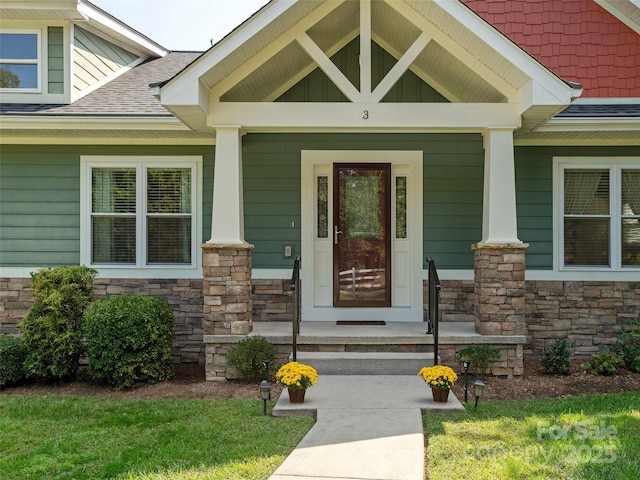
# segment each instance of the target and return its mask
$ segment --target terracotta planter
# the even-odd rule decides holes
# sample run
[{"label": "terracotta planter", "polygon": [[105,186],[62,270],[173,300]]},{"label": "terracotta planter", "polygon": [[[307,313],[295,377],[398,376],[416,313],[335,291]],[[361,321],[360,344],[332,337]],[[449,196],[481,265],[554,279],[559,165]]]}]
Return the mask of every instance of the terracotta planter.
[{"label": "terracotta planter", "polygon": [[450,390],[451,389],[439,389],[432,387],[431,389],[434,403],[447,403],[448,401],[448,397]]},{"label": "terracotta planter", "polygon": [[305,393],[306,393],[306,389],[291,389],[287,388],[288,392],[289,398],[291,404],[300,404],[304,403]]}]

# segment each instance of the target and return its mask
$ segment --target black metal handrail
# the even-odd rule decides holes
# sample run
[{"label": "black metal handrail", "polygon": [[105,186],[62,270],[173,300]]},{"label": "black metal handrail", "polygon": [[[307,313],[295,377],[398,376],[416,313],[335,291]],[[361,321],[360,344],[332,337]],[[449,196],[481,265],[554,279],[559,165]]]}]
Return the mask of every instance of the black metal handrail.
[{"label": "black metal handrail", "polygon": [[434,365],[439,364],[438,355],[438,342],[439,320],[439,293],[442,287],[439,280],[436,267],[435,262],[431,257],[427,257],[428,271],[428,311],[427,315],[428,329],[426,333],[433,335],[434,343]]},{"label": "black metal handrail", "polygon": [[300,316],[300,258],[298,255],[295,259],[290,286],[290,290],[292,291],[292,351],[293,361],[297,361],[297,340],[299,332]]}]

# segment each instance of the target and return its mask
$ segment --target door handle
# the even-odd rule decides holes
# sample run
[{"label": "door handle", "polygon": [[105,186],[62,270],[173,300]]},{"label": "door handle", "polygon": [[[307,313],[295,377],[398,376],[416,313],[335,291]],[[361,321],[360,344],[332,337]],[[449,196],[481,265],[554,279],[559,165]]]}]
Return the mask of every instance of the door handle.
[{"label": "door handle", "polygon": [[334,226],[334,242],[336,246],[338,243],[338,235],[344,233],[341,231],[339,231],[337,226]]}]

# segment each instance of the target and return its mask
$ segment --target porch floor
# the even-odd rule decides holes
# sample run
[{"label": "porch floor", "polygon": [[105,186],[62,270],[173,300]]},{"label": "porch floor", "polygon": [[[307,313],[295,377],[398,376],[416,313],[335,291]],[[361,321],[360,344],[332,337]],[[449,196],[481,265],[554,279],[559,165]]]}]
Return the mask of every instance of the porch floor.
[{"label": "porch floor", "polygon": [[[422,344],[429,345],[433,344],[433,336],[426,334],[427,324],[423,322],[388,322],[384,325],[338,325],[334,322],[321,322],[301,321],[298,341],[298,345],[335,343],[339,344],[379,344],[383,342],[391,344]],[[527,338],[523,335],[504,336],[500,335],[482,335],[475,332],[474,322],[440,322],[439,327],[439,344],[443,345],[464,344],[524,344]],[[248,335],[260,335],[275,343],[284,343],[291,342],[292,330],[292,322],[254,322],[252,332]]]}]

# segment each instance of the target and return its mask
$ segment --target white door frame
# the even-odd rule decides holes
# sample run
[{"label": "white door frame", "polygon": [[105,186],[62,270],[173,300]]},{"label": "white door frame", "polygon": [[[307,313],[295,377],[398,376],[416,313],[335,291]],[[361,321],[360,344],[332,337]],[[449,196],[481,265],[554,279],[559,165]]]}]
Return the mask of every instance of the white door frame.
[{"label": "white door frame", "polygon": [[[302,250],[301,276],[302,280],[302,321],[367,320],[404,321],[423,321],[423,286],[422,282],[423,264],[423,151],[302,150],[301,154]],[[333,242],[332,229],[333,197],[332,172],[334,163],[390,163],[392,168],[392,210],[391,214],[392,234],[391,248],[392,270],[392,307],[333,307]],[[320,176],[327,176],[329,181],[328,190],[329,194],[328,217],[329,232],[326,238],[317,238],[317,196],[316,179]],[[396,180],[397,176],[405,176],[407,180],[407,239],[396,239]]]}]

